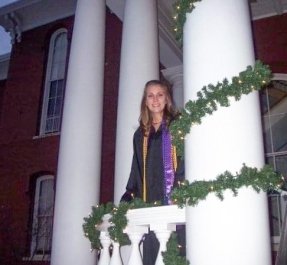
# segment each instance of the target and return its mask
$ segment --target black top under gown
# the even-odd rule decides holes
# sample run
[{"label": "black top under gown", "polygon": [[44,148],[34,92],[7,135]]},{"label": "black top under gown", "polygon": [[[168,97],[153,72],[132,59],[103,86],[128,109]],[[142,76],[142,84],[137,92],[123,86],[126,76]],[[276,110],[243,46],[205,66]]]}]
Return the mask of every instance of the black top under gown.
[{"label": "black top under gown", "polygon": [[[148,138],[148,147],[146,161],[146,196],[147,202],[151,203],[157,201],[161,201],[162,204],[164,204],[164,196],[165,192],[164,181],[164,169],[163,165],[162,144],[162,126],[156,132],[152,126],[150,134]],[[130,201],[132,198],[131,194],[133,193],[134,197],[143,198],[143,132],[139,127],[134,134],[133,141],[133,147],[134,151],[130,175],[126,188],[126,193],[122,197],[121,201]],[[175,174],[174,186],[176,186],[178,182],[184,180],[184,167],[183,162],[178,158],[178,165],[177,170]]]}]

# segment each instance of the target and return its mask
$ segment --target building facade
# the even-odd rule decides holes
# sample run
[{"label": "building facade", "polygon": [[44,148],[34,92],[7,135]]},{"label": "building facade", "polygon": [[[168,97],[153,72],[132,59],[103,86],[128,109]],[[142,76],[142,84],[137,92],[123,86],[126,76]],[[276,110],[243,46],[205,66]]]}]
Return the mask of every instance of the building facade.
[{"label": "building facade", "polygon": [[[0,83],[0,182],[1,225],[0,232],[0,264],[50,264],[51,253],[56,179],[58,173],[62,118],[65,99],[68,70],[74,29],[76,5],[75,1],[66,1],[62,9],[57,9],[56,1],[37,1],[33,3],[27,0],[2,8],[0,23],[11,32],[13,44],[10,57],[2,57],[3,64]],[[273,165],[276,170],[287,176],[287,140],[286,136],[287,118],[287,31],[287,15],[283,6],[279,12],[257,17],[253,15],[252,28],[256,60],[259,59],[270,66],[274,75],[272,83],[260,94],[266,163]],[[105,21],[103,95],[99,92],[103,106],[101,130],[98,134],[101,142],[100,157],[99,194],[95,194],[95,202],[103,203],[117,199],[118,195],[114,190],[119,189],[118,193],[124,188],[124,184],[119,188],[119,179],[117,175],[116,156],[117,127],[121,122],[118,117],[118,112],[122,111],[118,106],[121,99],[119,88],[125,84],[119,73],[124,64],[121,58],[122,49],[132,50],[137,44],[126,47],[124,31],[126,26],[121,13],[113,1],[107,1],[105,12]],[[180,45],[173,49],[174,39],[166,49],[167,34],[160,34],[159,39],[160,50],[155,67],[162,76],[170,69],[172,73],[174,68],[182,65]],[[284,199],[277,194],[270,194],[270,215],[271,233],[270,237],[273,241],[274,254],[278,246],[284,211]],[[158,4],[158,15],[160,19],[168,6]],[[178,73],[178,67],[174,73],[165,77],[171,81]],[[20,20],[26,18],[26,28],[22,29]],[[141,57],[136,63],[139,72],[144,72],[140,67]],[[176,88],[182,95],[182,83],[178,83]],[[94,25],[87,24],[88,29],[93,35]],[[42,18],[27,13],[38,11]],[[7,20],[15,26],[8,28]],[[80,40],[84,43],[91,41],[87,38]],[[160,32],[165,27],[159,22]],[[84,118],[79,117],[79,127]],[[130,163],[127,158],[126,164],[128,168]],[[82,72],[78,70],[77,75],[81,76]],[[37,19],[42,22],[33,24]],[[146,72],[144,76],[153,76]],[[71,197],[76,195],[71,192]],[[155,8],[150,6],[145,8]]]}]

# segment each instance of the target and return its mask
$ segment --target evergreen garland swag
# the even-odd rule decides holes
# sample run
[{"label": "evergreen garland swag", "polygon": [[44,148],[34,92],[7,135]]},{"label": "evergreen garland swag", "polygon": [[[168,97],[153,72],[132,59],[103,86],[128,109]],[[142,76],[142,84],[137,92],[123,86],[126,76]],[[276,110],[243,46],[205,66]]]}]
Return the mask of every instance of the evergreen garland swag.
[{"label": "evergreen garland swag", "polygon": [[204,86],[197,94],[197,100],[189,100],[181,111],[179,118],[173,121],[170,126],[170,130],[173,140],[173,144],[176,146],[178,155],[183,155],[183,151],[184,137],[189,133],[192,126],[196,124],[200,124],[203,117],[212,114],[219,106],[224,107],[230,106],[229,99],[233,97],[236,101],[240,100],[241,96],[245,94],[248,94],[254,91],[259,90],[270,82],[272,75],[269,66],[265,65],[261,61],[256,61],[254,67],[248,66],[246,70],[241,72],[238,76],[233,77],[231,83],[225,78],[221,83],[219,82],[215,85],[209,84],[208,86]]},{"label": "evergreen garland swag", "polygon": [[233,175],[228,171],[226,171],[218,176],[215,180],[203,181],[195,181],[190,183],[186,180],[180,183],[179,187],[175,188],[172,193],[171,197],[174,203],[181,207],[181,208],[187,205],[194,206],[198,204],[200,200],[205,200],[209,193],[214,193],[220,200],[224,200],[224,196],[223,194],[225,190],[231,190],[236,197],[239,189],[243,187],[251,187],[257,192],[263,191],[265,192],[275,190],[279,190],[283,186],[284,182],[284,177],[274,171],[274,169],[269,165],[265,165],[260,171],[256,168],[247,167],[244,163],[240,171]]},{"label": "evergreen garland swag", "polygon": [[130,241],[127,235],[128,234],[123,233],[123,231],[127,225],[127,221],[126,214],[129,209],[134,209],[152,207],[158,206],[161,203],[157,202],[151,203],[147,203],[137,197],[130,202],[121,202],[118,207],[114,207],[112,212],[112,216],[109,221],[113,224],[112,226],[108,228],[110,236],[113,241],[118,242],[121,246],[130,244]]},{"label": "evergreen garland swag", "polygon": [[[232,191],[235,197],[238,193],[238,189],[242,187],[252,187],[256,192],[274,190],[279,190],[284,183],[284,178],[273,170],[271,166],[267,165],[259,171],[255,168],[251,168],[244,165],[240,172],[233,175],[227,171],[220,175],[215,180],[207,181],[195,181],[191,183],[186,180],[180,184],[178,188],[174,189],[171,196],[174,204],[176,204],[180,207],[187,205],[194,206],[201,200],[205,200],[209,193],[214,192],[219,199],[224,200],[223,192],[228,189]],[[92,212],[89,216],[84,218],[83,229],[86,237],[90,240],[92,249],[101,249],[100,236],[100,232],[97,228],[102,222],[103,215],[111,214],[109,221],[111,225],[108,229],[111,239],[121,245],[131,244],[128,237],[123,231],[127,225],[127,219],[126,214],[129,209],[135,209],[149,207],[159,206],[160,202],[146,203],[136,197],[131,203],[121,202],[118,207],[111,203],[103,204],[92,208]],[[189,261],[184,257],[180,255],[177,243],[176,234],[172,233],[167,245],[167,250],[162,253],[165,265],[188,265]]]},{"label": "evergreen garland swag", "polygon": [[110,202],[108,203],[95,206],[92,206],[92,211],[89,215],[89,216],[84,218],[84,221],[83,228],[85,236],[90,240],[91,244],[91,249],[100,249],[101,245],[99,237],[100,237],[100,231],[96,227],[102,223],[102,219],[105,214],[107,214],[111,213],[112,209],[114,208],[114,204]]},{"label": "evergreen garland swag", "polygon": [[[173,203],[181,207],[188,205],[193,206],[197,205],[201,200],[205,200],[209,193],[215,193],[220,200],[224,199],[223,194],[225,190],[231,190],[236,197],[238,193],[238,190],[242,187],[251,187],[257,192],[263,191],[278,190],[284,185],[284,177],[274,171],[270,165],[265,165],[260,171],[256,168],[248,167],[244,164],[239,173],[232,175],[228,170],[218,176],[215,180],[205,181],[195,181],[190,183],[186,180],[180,183],[178,187],[174,189],[171,196]],[[127,236],[123,231],[127,224],[126,212],[130,209],[136,209],[150,207],[160,206],[160,202],[146,203],[136,197],[131,203],[121,202],[118,207],[111,203],[103,204],[92,207],[92,211],[89,216],[84,218],[83,230],[86,237],[90,240],[92,249],[101,249],[100,239],[99,241],[100,232],[97,228],[102,222],[103,215],[111,214],[109,221],[112,225],[108,228],[111,239],[121,245],[131,244]]]},{"label": "evergreen garland swag", "polygon": [[190,263],[186,258],[180,255],[180,252],[178,246],[177,236],[175,232],[172,232],[170,237],[167,243],[167,248],[165,252],[162,252],[163,260],[164,264],[167,265],[189,265]]},{"label": "evergreen garland swag", "polygon": [[174,15],[173,17],[175,25],[174,31],[175,37],[179,42],[181,45],[183,41],[183,27],[186,20],[186,13],[191,13],[195,7],[194,3],[202,1],[200,0],[178,0],[174,3],[173,7],[174,11]]},{"label": "evergreen garland swag", "polygon": [[101,225],[103,221],[102,219],[104,215],[109,214],[111,215],[108,221],[112,224],[108,229],[110,237],[113,241],[118,242],[121,246],[130,244],[130,241],[128,237],[123,231],[127,225],[127,221],[126,214],[129,209],[134,209],[159,206],[159,202],[150,203],[146,203],[140,199],[136,198],[129,203],[125,202],[122,202],[117,206],[112,203],[103,204],[92,207],[92,211],[89,216],[84,218],[84,222],[83,227],[85,237],[89,239],[91,243],[91,249],[96,249],[100,250],[102,248],[99,237],[100,237],[100,231],[96,228]]}]

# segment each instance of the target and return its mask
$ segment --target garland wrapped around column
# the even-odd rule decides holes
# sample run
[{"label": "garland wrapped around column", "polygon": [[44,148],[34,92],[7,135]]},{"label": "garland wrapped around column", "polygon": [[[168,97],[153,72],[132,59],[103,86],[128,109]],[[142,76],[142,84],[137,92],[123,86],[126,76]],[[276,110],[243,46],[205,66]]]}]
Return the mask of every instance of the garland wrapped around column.
[{"label": "garland wrapped around column", "polygon": [[231,190],[236,197],[239,189],[243,187],[251,187],[257,192],[263,191],[266,192],[272,190],[279,190],[282,186],[284,182],[284,178],[280,174],[276,173],[270,165],[265,165],[260,171],[256,168],[251,168],[244,165],[243,166],[238,174],[233,175],[228,171],[223,172],[225,173],[219,175],[215,180],[205,181],[195,181],[190,183],[186,180],[180,184],[178,188],[175,188],[172,194],[172,199],[179,207],[183,207],[187,205],[194,206],[198,204],[200,200],[205,200],[209,193],[215,193],[220,200],[224,200],[224,194],[223,194],[225,190]]},{"label": "garland wrapped around column", "polygon": [[265,65],[260,61],[256,61],[254,67],[248,66],[246,70],[242,72],[237,76],[232,78],[231,83],[225,78],[221,83],[219,82],[215,85],[209,84],[208,86],[204,86],[197,94],[198,98],[195,100],[190,100],[185,104],[185,108],[182,109],[180,117],[171,123],[170,129],[173,139],[173,144],[176,146],[178,155],[183,155],[183,144],[185,135],[189,133],[192,126],[201,123],[201,121],[204,116],[212,114],[219,106],[224,107],[229,107],[229,98],[233,98],[237,101],[241,99],[241,95],[248,94],[256,90],[260,90],[263,86],[269,83],[272,75],[269,66]]},{"label": "garland wrapped around column", "polygon": [[186,13],[191,13],[195,7],[195,3],[198,2],[202,1],[200,0],[178,0],[173,4],[174,12],[175,13],[173,17],[175,26],[174,30],[175,38],[180,42],[178,43],[182,44],[183,38],[183,27],[186,20]]}]

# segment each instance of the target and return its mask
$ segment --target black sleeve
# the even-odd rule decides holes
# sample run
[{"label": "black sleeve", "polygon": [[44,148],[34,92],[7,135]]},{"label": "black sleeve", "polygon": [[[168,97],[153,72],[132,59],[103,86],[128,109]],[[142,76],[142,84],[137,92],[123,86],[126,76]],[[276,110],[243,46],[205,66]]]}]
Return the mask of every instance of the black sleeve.
[{"label": "black sleeve", "polygon": [[124,201],[128,202],[132,200],[135,197],[141,198],[142,183],[141,176],[141,164],[142,164],[141,160],[141,156],[140,139],[137,132],[134,134],[133,141],[133,157],[132,161],[131,170],[128,182],[126,186],[126,191],[123,195],[120,201]]}]

